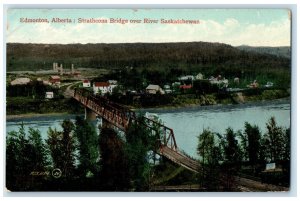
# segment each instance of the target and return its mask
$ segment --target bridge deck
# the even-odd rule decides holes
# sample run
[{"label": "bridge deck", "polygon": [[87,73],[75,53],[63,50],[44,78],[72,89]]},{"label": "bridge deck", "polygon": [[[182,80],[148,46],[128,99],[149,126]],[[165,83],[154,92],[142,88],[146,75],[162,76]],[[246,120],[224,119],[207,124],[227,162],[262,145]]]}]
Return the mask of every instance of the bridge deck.
[{"label": "bridge deck", "polygon": [[200,168],[200,163],[195,160],[189,157],[178,151],[175,151],[166,146],[162,146],[160,150],[160,154],[169,159],[175,163],[180,165],[194,172],[198,172]]}]

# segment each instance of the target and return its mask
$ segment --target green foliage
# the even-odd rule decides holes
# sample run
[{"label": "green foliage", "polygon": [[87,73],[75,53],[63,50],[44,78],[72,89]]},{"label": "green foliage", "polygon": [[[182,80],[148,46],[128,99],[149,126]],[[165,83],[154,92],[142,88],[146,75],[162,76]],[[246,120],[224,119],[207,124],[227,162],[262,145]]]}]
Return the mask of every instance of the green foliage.
[{"label": "green foliage", "polygon": [[58,89],[47,85],[44,85],[43,82],[34,80],[29,83],[30,84],[24,85],[8,85],[7,88],[6,92],[8,97],[31,97],[34,99],[44,99],[45,97],[45,93],[48,91],[54,92],[55,96],[58,97]]},{"label": "green foliage", "polygon": [[29,129],[29,135],[26,134],[23,123],[21,124],[19,130],[20,131],[15,131],[9,132],[7,136],[6,159],[6,187],[10,190],[24,190],[24,191],[32,189],[32,186],[39,186],[41,178],[37,178],[31,173],[36,172],[42,172],[46,170],[48,165],[47,154],[46,150],[39,131],[32,128]]},{"label": "green foliage", "polygon": [[284,156],[285,156],[284,151],[285,153],[285,145],[287,140],[285,140],[285,133],[282,127],[277,126],[276,122],[274,117],[272,117],[266,125],[268,130],[263,137],[263,142],[266,154],[267,159],[268,159],[274,162],[278,162],[285,159]]},{"label": "green foliage", "polygon": [[156,145],[157,139],[160,139],[160,133],[156,133],[152,134],[150,130],[144,125],[146,125],[142,117],[139,117],[138,121],[132,123],[126,133],[126,154],[128,161],[129,175],[133,185],[134,191],[145,191],[149,186],[149,179],[151,171],[149,160],[148,152],[151,150],[156,150]]},{"label": "green foliage", "polygon": [[91,176],[93,175],[88,175],[89,172],[93,174],[94,175],[99,171],[98,162],[99,154],[98,141],[98,137],[93,125],[92,125],[86,120],[85,120],[81,117],[77,116],[75,125],[76,125],[75,131],[75,135],[78,141],[79,156],[78,158],[80,163],[78,168],[83,176]]},{"label": "green foliage", "polygon": [[26,97],[7,97],[7,114],[10,115],[14,115],[32,113],[60,113],[64,112],[73,114],[83,112],[83,108],[82,107],[78,107],[78,104],[75,99],[54,99],[48,100],[42,99],[34,99]]},{"label": "green foliage", "polygon": [[218,190],[220,183],[220,163],[219,163],[222,159],[222,155],[221,150],[219,145],[219,141],[220,135],[213,133],[209,130],[205,129],[202,133],[198,138],[199,142],[198,143],[197,152],[201,159],[200,160],[201,167],[199,171],[200,172],[199,176],[200,176],[199,180],[201,186],[208,189],[209,190]]},{"label": "green foliage", "polygon": [[254,165],[258,163],[259,159],[260,149],[261,151],[261,144],[260,146],[261,140],[261,134],[259,128],[255,125],[253,126],[247,122],[245,122],[245,129],[243,135],[241,132],[239,136],[241,138],[241,142],[244,153],[244,158],[245,160],[249,160],[250,165]]},{"label": "green foliage", "polygon": [[124,147],[124,143],[120,137],[113,129],[109,128],[102,128],[100,135],[99,142],[101,159],[100,162],[100,177],[103,190],[112,191],[124,191],[128,190],[130,186],[129,184],[128,167],[127,155],[125,154]]},{"label": "green foliage", "polygon": [[74,174],[75,168],[75,159],[76,143],[75,138],[73,132],[74,128],[74,124],[69,120],[64,120],[62,124],[63,131],[58,131],[54,129],[49,128],[48,133],[48,138],[46,141],[49,149],[53,164],[53,168],[59,168],[62,172],[63,178],[68,179],[73,177],[75,173]]}]

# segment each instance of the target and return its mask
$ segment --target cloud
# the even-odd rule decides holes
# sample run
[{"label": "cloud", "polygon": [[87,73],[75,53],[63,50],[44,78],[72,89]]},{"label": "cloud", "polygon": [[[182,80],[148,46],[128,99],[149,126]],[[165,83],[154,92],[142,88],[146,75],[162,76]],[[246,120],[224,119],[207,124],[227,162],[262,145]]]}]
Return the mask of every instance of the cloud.
[{"label": "cloud", "polygon": [[22,24],[12,29],[8,30],[6,38],[8,42],[39,43],[60,43],[64,44],[69,43],[110,43],[133,42],[181,42],[196,41],[219,42],[230,44],[235,46],[245,44],[255,46],[286,46],[290,44],[290,35],[291,27],[289,18],[278,21],[274,21],[268,24],[261,23],[257,24],[241,24],[237,19],[229,18],[222,23],[212,20],[202,20],[200,24],[194,25],[182,24],[178,25],[170,24],[108,24],[62,24],[58,25],[50,24],[38,24],[40,23],[26,25]]}]

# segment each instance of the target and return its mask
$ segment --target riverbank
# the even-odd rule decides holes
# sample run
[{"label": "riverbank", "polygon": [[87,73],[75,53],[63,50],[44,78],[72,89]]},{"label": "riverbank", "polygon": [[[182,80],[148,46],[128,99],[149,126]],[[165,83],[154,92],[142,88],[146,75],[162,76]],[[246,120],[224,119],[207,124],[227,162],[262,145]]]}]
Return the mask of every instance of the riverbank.
[{"label": "riverbank", "polygon": [[255,106],[260,106],[274,104],[290,103],[290,97],[284,97],[286,98],[282,98],[270,100],[260,100],[262,101],[255,100],[242,103],[238,104],[229,103],[227,104],[223,104],[205,105],[197,105],[193,104],[178,106],[170,106],[158,107],[140,108],[136,108],[132,109],[133,111],[140,112],[152,112],[154,113],[159,112],[163,112],[182,111],[197,110],[202,108],[203,110],[208,109],[212,109],[212,108],[216,109],[223,108],[241,108]]},{"label": "riverbank", "polygon": [[24,114],[12,115],[6,115],[6,120],[19,119],[25,118],[38,117],[54,116],[56,116],[67,115],[71,113],[63,112],[59,112],[61,113],[42,113],[44,114],[36,113],[28,113]]},{"label": "riverbank", "polygon": [[[285,98],[276,99],[272,100],[252,101],[245,102],[241,104],[222,104],[208,105],[188,104],[184,105],[156,107],[142,108],[130,108],[134,111],[139,112],[151,112],[172,111],[193,110],[210,108],[231,107],[244,107],[256,105],[265,105],[282,103],[286,103],[290,102],[290,96]],[[63,111],[65,112],[42,113],[30,113],[11,115],[6,115],[6,120],[21,119],[25,118],[40,117],[55,116],[70,115],[74,115],[74,113],[73,113],[67,112]],[[82,115],[85,113],[76,113],[75,114]]]}]

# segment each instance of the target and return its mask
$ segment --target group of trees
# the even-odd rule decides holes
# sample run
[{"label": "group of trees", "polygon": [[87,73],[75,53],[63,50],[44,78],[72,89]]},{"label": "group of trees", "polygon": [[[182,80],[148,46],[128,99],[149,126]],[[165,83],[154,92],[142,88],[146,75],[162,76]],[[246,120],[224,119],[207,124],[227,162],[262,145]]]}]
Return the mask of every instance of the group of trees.
[{"label": "group of trees", "polygon": [[7,88],[7,96],[10,97],[30,97],[34,99],[44,99],[45,97],[45,93],[48,91],[54,92],[54,94],[58,95],[58,89],[56,88],[54,88],[48,85],[44,85],[42,81],[41,81],[34,80],[29,83],[25,85],[8,85]]},{"label": "group of trees", "polygon": [[[6,152],[6,185],[9,190],[16,191],[34,190],[53,191],[67,190],[84,191],[148,191],[154,171],[150,162],[155,159],[155,153],[149,150],[157,150],[157,141],[161,137],[159,132],[152,132],[140,118],[131,125],[125,135],[117,132],[104,121],[99,136],[91,123],[77,116],[74,124],[71,120],[64,120],[62,124],[62,130],[49,128],[47,139],[43,140],[39,130],[30,127],[27,132],[22,124],[18,131],[8,132]],[[236,175],[250,169],[247,174],[258,177],[265,168],[266,163],[275,162],[277,168],[282,170],[281,183],[289,184],[290,166],[290,129],[286,129],[277,125],[273,116],[266,125],[268,131],[262,135],[259,128],[246,122],[244,131],[238,131],[228,128],[224,134],[215,133],[205,128],[200,136],[197,150],[200,157],[200,167],[199,180],[202,187],[210,191],[215,190],[234,190]],[[60,175],[54,175],[54,170],[58,170]]]},{"label": "group of trees", "polygon": [[198,152],[201,159],[200,181],[203,186],[211,190],[217,190],[221,186],[230,189],[234,188],[234,176],[240,172],[243,173],[243,169],[250,169],[250,172],[246,173],[257,177],[261,176],[261,172],[265,169],[267,163],[275,163],[277,168],[282,170],[282,180],[274,182],[289,185],[290,167],[290,129],[285,129],[277,125],[274,116],[266,123],[267,133],[262,134],[260,130],[256,125],[252,125],[245,121],[245,127],[243,132],[240,130],[235,132],[230,128],[226,129],[225,134],[214,133],[206,128],[199,137]]},{"label": "group of trees", "polygon": [[[62,130],[48,128],[48,136],[44,141],[39,130],[30,128],[26,133],[23,123],[20,127],[18,131],[9,132],[7,138],[6,173],[7,189],[15,191],[33,190],[54,191],[64,190],[79,191],[89,190],[106,191],[144,191],[148,189],[149,179],[151,168],[148,158],[149,158],[148,151],[152,149],[155,144],[153,142],[155,138],[142,123],[133,123],[124,137],[113,129],[109,127],[102,127],[99,136],[96,132],[93,125],[80,117],[76,117],[75,123],[69,120],[64,120],[62,124]],[[56,176],[54,171],[59,171]]]}]

